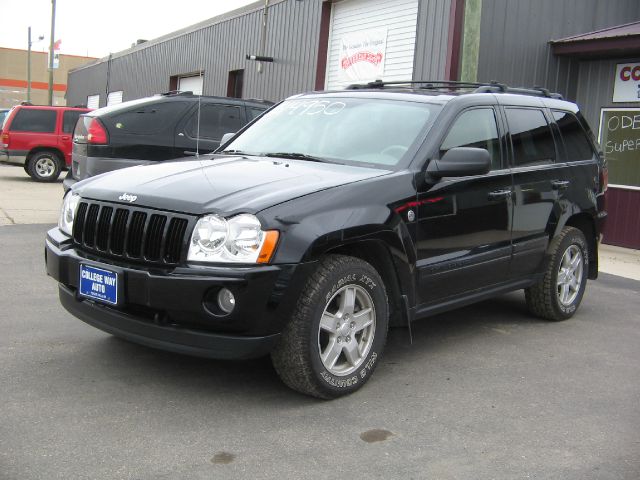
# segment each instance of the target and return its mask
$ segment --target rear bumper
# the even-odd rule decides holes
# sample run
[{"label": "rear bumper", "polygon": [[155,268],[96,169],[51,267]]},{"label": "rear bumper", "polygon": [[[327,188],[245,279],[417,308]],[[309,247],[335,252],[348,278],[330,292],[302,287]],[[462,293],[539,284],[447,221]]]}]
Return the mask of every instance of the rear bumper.
[{"label": "rear bumper", "polygon": [[25,165],[28,151],[13,150],[2,149],[0,152],[0,162],[2,162],[19,165]]}]

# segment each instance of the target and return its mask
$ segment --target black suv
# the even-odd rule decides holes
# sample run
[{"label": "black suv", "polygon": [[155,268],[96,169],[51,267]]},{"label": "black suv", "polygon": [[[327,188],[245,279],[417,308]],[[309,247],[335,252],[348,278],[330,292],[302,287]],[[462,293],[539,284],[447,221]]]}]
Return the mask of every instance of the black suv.
[{"label": "black suv", "polygon": [[217,149],[224,134],[237,131],[268,109],[273,104],[266,101],[195,95],[191,92],[169,92],[155,96],[130,101],[97,110],[82,116],[77,122],[73,138],[72,167],[63,183],[65,191],[77,181],[112,170],[158,161],[170,160],[200,153],[209,153]]},{"label": "black suv", "polygon": [[598,241],[605,215],[603,204],[608,175],[599,149],[577,106],[543,90],[510,89],[500,84],[421,83],[404,86],[378,83],[343,91],[304,94],[287,99],[240,132],[220,152],[189,161],[171,162],[111,173],[76,185],[66,196],[58,227],[49,231],[46,240],[46,271],[58,281],[61,305],[80,319],[111,334],[152,347],[209,358],[250,358],[270,353],[276,370],[287,385],[309,395],[330,399],[356,390],[368,380],[382,355],[389,326],[410,326],[413,320],[522,288],[531,313],[551,321],[572,317],[581,301],[587,280],[597,278]]}]

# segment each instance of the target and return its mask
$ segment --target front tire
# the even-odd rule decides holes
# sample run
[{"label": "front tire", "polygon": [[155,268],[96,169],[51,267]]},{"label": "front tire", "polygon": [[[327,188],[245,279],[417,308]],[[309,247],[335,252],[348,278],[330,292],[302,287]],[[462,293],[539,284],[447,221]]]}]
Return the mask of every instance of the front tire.
[{"label": "front tire", "polygon": [[59,176],[63,167],[62,162],[57,154],[52,151],[40,151],[30,156],[25,169],[32,179],[38,182],[54,182]]},{"label": "front tire", "polygon": [[271,356],[275,368],[283,382],[291,388],[305,394],[324,399],[330,399],[351,393],[360,388],[370,377],[380,359],[386,340],[388,325],[388,305],[386,291],[381,277],[371,265],[357,258],[340,255],[329,255],[323,259],[314,274],[310,276],[300,296],[293,314]]},{"label": "front tire", "polygon": [[558,236],[551,243],[549,249],[550,259],[543,278],[539,283],[525,290],[525,296],[528,308],[531,313],[542,318],[553,321],[559,321],[567,319],[573,316],[580,304],[586,287],[588,272],[588,247],[584,234],[578,229],[571,227],[565,227]]}]

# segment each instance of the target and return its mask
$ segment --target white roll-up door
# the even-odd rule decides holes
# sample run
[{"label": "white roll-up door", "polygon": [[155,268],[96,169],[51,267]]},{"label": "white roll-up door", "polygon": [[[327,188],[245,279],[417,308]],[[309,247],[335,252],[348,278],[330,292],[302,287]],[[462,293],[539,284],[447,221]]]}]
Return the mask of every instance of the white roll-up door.
[{"label": "white roll-up door", "polygon": [[192,91],[196,95],[202,95],[203,76],[199,75],[197,76],[179,77],[178,82],[178,91]]},{"label": "white roll-up door", "polygon": [[107,97],[107,106],[114,105],[121,103],[122,103],[123,99],[123,91],[113,91],[115,92],[110,92]]},{"label": "white roll-up door", "polygon": [[99,94],[97,95],[89,95],[87,98],[87,108],[94,109],[100,108],[99,107],[100,100],[100,96]]},{"label": "white roll-up door", "polygon": [[341,89],[352,83],[371,81],[378,78],[387,81],[412,79],[417,22],[418,0],[344,0],[334,4],[332,10],[325,84],[325,89]]}]

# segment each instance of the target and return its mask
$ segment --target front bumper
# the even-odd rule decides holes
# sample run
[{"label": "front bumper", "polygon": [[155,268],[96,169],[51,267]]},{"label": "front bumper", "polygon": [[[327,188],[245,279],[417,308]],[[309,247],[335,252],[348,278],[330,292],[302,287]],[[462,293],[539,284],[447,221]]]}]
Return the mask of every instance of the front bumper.
[{"label": "front bumper", "polygon": [[[174,352],[210,358],[231,359],[242,359],[258,357],[266,354],[272,349],[297,300],[305,278],[314,267],[312,263],[293,265],[274,265],[250,267],[179,267],[167,270],[136,265],[125,265],[111,260],[94,258],[75,249],[69,238],[56,228],[48,231],[45,249],[46,272],[59,282],[59,296],[63,307],[73,315],[93,326],[119,337],[148,346]],[[121,303],[117,306],[106,305],[80,296],[78,292],[80,262],[86,264],[118,272],[121,284]],[[230,289],[236,297],[236,307],[230,315],[223,315],[211,307],[221,286]]]}]

